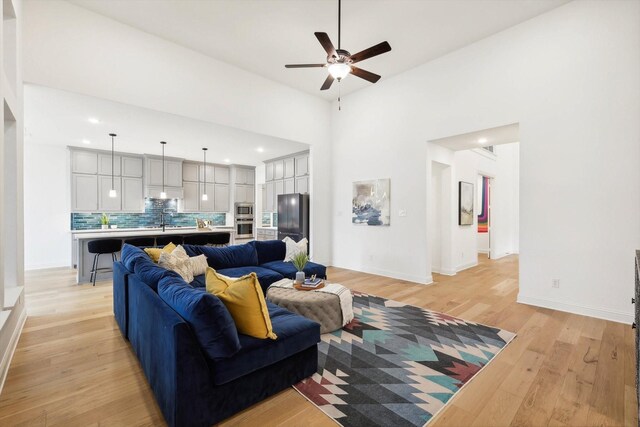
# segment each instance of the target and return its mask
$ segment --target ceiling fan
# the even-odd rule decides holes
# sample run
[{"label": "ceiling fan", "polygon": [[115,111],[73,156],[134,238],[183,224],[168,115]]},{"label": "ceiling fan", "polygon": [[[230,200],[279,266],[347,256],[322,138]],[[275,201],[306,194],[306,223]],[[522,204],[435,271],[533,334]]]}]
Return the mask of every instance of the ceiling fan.
[{"label": "ceiling fan", "polygon": [[354,66],[354,64],[364,60],[390,51],[391,47],[387,41],[382,42],[376,45],[352,55],[347,50],[341,49],[340,39],[341,31],[341,0],[338,0],[338,49],[335,48],[326,32],[315,32],[314,34],[327,53],[327,59],[325,64],[293,64],[285,65],[286,68],[304,68],[327,67],[329,74],[319,90],[326,90],[330,88],[334,80],[342,81],[349,73],[375,84],[381,77],[381,76]]}]

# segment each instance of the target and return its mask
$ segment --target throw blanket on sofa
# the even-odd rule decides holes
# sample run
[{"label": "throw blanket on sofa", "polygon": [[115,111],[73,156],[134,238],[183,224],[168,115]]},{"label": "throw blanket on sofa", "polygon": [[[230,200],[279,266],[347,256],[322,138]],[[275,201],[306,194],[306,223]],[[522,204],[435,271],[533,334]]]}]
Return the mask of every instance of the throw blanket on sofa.
[{"label": "throw blanket on sofa", "polygon": [[[328,284],[325,283],[324,287],[320,289],[316,289],[308,291],[299,291],[302,292],[322,292],[337,295],[339,299],[342,313],[342,325],[343,327],[353,320],[354,316],[353,309],[353,300],[351,292],[349,289],[339,284],[332,283]],[[293,288],[294,282],[290,279],[283,279],[270,285],[270,287],[275,287],[289,289]]]}]

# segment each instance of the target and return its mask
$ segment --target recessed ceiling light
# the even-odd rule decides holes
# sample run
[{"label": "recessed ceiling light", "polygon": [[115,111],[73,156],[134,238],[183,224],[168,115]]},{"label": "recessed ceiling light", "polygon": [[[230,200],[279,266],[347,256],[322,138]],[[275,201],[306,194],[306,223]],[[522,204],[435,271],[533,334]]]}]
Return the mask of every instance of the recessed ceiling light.
[{"label": "recessed ceiling light", "polygon": [[264,148],[260,147],[259,146],[256,150],[259,152],[264,152]]},{"label": "recessed ceiling light", "polygon": [[84,139],[83,138],[82,143],[87,144],[91,144],[91,141],[87,139]]},{"label": "recessed ceiling light", "polygon": [[100,120],[94,117],[90,117],[88,120],[90,123],[95,124],[99,124],[100,122]]},{"label": "recessed ceiling light", "polygon": [[225,161],[223,162],[230,163],[230,159],[227,158],[223,160]]},{"label": "recessed ceiling light", "polygon": [[483,144],[487,143],[487,139],[485,138],[480,138],[479,140],[478,138],[478,143]]}]

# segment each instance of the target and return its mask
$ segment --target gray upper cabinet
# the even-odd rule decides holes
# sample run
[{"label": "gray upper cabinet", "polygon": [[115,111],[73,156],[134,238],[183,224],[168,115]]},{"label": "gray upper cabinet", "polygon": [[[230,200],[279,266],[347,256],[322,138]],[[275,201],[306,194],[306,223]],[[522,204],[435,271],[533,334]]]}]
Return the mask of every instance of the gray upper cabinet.
[{"label": "gray upper cabinet", "polygon": [[284,176],[285,179],[289,178],[293,178],[295,175],[295,159],[293,158],[288,158],[283,160]]},{"label": "gray upper cabinet", "polygon": [[[122,194],[121,198],[122,202],[122,211],[127,212],[144,212],[144,204],[143,183],[141,177],[125,177],[127,176],[121,178],[122,187]],[[141,165],[142,163],[142,159],[138,159]],[[139,170],[142,174],[142,169]]]},{"label": "gray upper cabinet", "polygon": [[275,204],[274,206],[275,194],[275,185],[274,181],[270,181],[265,183],[265,188],[264,192],[266,193],[263,207],[263,211],[268,212],[274,212]]},{"label": "gray upper cabinet", "polygon": [[146,179],[146,185],[151,186],[163,186],[163,164],[161,159],[147,158]]},{"label": "gray upper cabinet", "polygon": [[282,160],[278,160],[278,161],[273,162],[274,171],[273,175],[273,179],[276,180],[283,179],[284,177],[284,164]]},{"label": "gray upper cabinet", "polygon": [[165,160],[165,185],[172,187],[182,187],[182,161],[170,160]]},{"label": "gray upper cabinet", "polygon": [[[103,175],[112,175],[112,157],[110,154],[98,153],[98,174]],[[118,154],[113,156],[114,175],[119,176],[121,175],[121,158]]]},{"label": "gray upper cabinet", "polygon": [[182,212],[198,212],[199,208],[199,198],[200,194],[199,189],[199,184],[196,182],[183,182],[184,188],[183,199],[181,200],[182,208]]},{"label": "gray upper cabinet", "polygon": [[229,167],[215,166],[214,171],[214,181],[215,183],[224,184],[229,184],[230,182],[230,171]]},{"label": "gray upper cabinet", "polygon": [[[206,167],[206,182],[210,183],[214,183],[215,181],[215,167],[212,165],[207,164]],[[199,165],[199,178],[200,182],[204,182],[205,180],[204,172],[205,168],[204,169],[203,165]]]},{"label": "gray upper cabinet", "polygon": [[286,179],[282,182],[284,182],[284,190],[283,194],[291,194],[295,192],[295,179],[293,178],[289,178],[291,179]]},{"label": "gray upper cabinet", "polygon": [[306,155],[296,156],[295,159],[295,175],[298,176],[308,175],[309,173],[309,167],[308,162],[309,158],[308,154],[304,154]]},{"label": "gray upper cabinet", "polygon": [[72,212],[96,212],[98,209],[98,175],[74,174],[72,176],[72,195],[71,200],[72,204],[71,208]]},{"label": "gray upper cabinet", "polygon": [[182,172],[183,170],[183,181],[198,182],[198,175],[200,166],[196,163],[190,162],[184,162]]},{"label": "gray upper cabinet", "polygon": [[117,196],[113,198],[109,197],[109,193],[112,187],[112,176],[104,176],[100,175],[98,178],[98,209],[102,212],[109,212],[120,211],[122,206],[121,199],[122,195],[121,186],[121,177],[113,177],[113,186],[116,191]]},{"label": "gray upper cabinet", "polygon": [[230,209],[230,192],[229,185],[223,184],[214,184],[214,212],[228,212]]},{"label": "gray upper cabinet", "polygon": [[72,150],[71,153],[72,173],[93,174],[98,174],[98,156],[96,152],[86,151],[80,151]]},{"label": "gray upper cabinet", "polygon": [[302,176],[300,177],[296,177],[295,180],[295,192],[297,193],[304,194],[309,193],[309,177],[307,176]]},{"label": "gray upper cabinet", "polygon": [[201,182],[199,185],[199,212],[214,212],[214,207],[215,199],[214,188],[213,184],[206,185],[207,200],[202,200],[202,195],[205,189],[205,185]]},{"label": "gray upper cabinet", "polygon": [[126,177],[139,178],[143,178],[143,158],[138,157],[121,156],[121,176]]},{"label": "gray upper cabinet", "polygon": [[255,185],[255,170],[247,168],[240,167],[236,167],[235,183],[238,184]]},{"label": "gray upper cabinet", "polygon": [[274,164],[271,162],[265,164],[265,181],[272,181],[274,178]]},{"label": "gray upper cabinet", "polygon": [[255,197],[254,191],[255,187],[252,185],[243,185],[237,184],[235,187],[235,203],[254,203]]}]

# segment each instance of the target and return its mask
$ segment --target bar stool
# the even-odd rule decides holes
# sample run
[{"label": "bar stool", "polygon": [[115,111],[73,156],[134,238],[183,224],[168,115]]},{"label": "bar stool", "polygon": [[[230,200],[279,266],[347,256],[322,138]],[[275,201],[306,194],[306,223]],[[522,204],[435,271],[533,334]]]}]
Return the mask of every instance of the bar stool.
[{"label": "bar stool", "polygon": [[164,246],[170,243],[172,243],[176,245],[179,245],[183,243],[183,236],[177,235],[171,235],[169,236],[156,236],[156,246]]},{"label": "bar stool", "polygon": [[151,247],[155,245],[155,238],[153,237],[143,237],[139,238],[135,238],[124,240],[124,243],[127,244],[138,247]]},{"label": "bar stool", "polygon": [[216,234],[212,234],[208,235],[208,244],[214,246],[228,246],[230,242],[230,237],[231,237],[230,233],[214,233]]},{"label": "bar stool", "polygon": [[122,240],[118,239],[102,239],[98,240],[92,240],[87,243],[88,252],[94,254],[93,267],[92,267],[90,279],[95,287],[97,273],[101,271],[113,271],[113,269],[105,267],[101,268],[98,268],[98,262],[100,254],[111,254],[113,262],[117,261],[116,253],[120,251],[122,246]]},{"label": "bar stool", "polygon": [[185,244],[196,245],[207,245],[208,241],[208,236],[206,235],[187,235],[185,236],[184,237],[184,242]]}]

